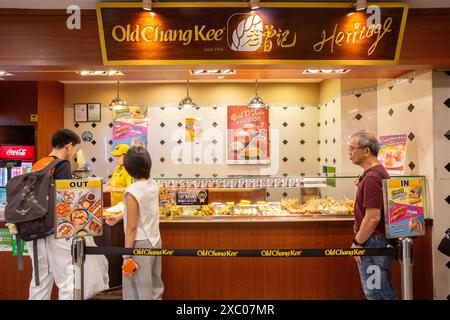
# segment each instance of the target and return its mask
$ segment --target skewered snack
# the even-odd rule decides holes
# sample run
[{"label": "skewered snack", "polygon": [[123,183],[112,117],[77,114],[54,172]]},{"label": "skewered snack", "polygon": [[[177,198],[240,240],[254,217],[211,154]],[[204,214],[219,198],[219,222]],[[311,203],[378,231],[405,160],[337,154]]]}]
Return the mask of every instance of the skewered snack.
[{"label": "skewered snack", "polygon": [[98,218],[100,218],[101,214],[101,201],[99,200],[93,204],[89,209],[88,211],[92,214]]}]

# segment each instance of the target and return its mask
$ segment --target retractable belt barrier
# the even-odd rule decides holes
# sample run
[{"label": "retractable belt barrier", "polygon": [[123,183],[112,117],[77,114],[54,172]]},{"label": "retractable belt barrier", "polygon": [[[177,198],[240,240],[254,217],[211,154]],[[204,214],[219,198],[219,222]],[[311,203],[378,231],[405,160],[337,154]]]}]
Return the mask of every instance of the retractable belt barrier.
[{"label": "retractable belt barrier", "polygon": [[308,249],[174,249],[152,248],[132,248],[110,247],[98,247],[86,246],[86,241],[82,238],[75,238],[72,245],[72,254],[74,269],[74,298],[77,300],[83,300],[84,264],[86,255],[115,255],[138,256],[191,257],[236,257],[291,258],[324,257],[387,256],[394,257],[399,260],[401,266],[402,288],[402,298],[410,301],[413,297],[412,275],[413,259],[413,240],[410,238],[400,238],[399,244],[395,247],[379,248],[342,248]]},{"label": "retractable belt barrier", "polygon": [[85,254],[90,255],[123,255],[146,256],[161,256],[206,257],[278,257],[282,258],[293,257],[328,257],[351,256],[390,256],[397,257],[399,252],[399,248],[392,247],[388,248],[338,248],[316,249],[167,249],[145,248],[130,248],[108,247],[85,247]]}]

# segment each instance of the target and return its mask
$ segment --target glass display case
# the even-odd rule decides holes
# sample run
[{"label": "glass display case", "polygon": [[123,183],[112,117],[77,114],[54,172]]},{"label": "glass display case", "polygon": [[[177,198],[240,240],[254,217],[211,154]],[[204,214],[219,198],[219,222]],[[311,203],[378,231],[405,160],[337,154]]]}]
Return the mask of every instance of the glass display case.
[{"label": "glass display case", "polygon": [[[212,178],[154,178],[160,188],[160,216],[164,219],[203,218],[216,219],[224,219],[236,217],[265,216],[352,216],[354,212],[354,201],[356,189],[356,176],[325,176],[309,177],[303,176],[265,177],[256,177],[240,176],[242,177]],[[425,178],[422,176],[398,176],[391,179],[418,178]]]}]

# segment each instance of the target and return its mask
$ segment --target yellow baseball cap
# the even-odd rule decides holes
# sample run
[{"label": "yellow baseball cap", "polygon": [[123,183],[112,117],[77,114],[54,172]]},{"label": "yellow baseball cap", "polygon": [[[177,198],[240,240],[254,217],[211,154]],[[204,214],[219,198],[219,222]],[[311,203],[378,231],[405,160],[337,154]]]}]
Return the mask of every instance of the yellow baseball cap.
[{"label": "yellow baseball cap", "polygon": [[128,145],[124,144],[118,144],[115,148],[115,149],[110,153],[115,156],[119,156],[123,155],[128,151],[130,147]]}]

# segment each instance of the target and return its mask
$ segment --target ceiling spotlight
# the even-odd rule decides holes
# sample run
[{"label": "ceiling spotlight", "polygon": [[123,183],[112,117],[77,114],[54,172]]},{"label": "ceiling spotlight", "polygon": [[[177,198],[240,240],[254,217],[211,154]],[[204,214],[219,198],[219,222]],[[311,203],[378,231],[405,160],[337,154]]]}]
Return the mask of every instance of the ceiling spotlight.
[{"label": "ceiling spotlight", "polygon": [[314,69],[308,69],[303,71],[303,74],[342,74],[346,73],[350,71],[349,69],[320,69],[322,70]]},{"label": "ceiling spotlight", "polygon": [[14,75],[6,71],[0,71],[0,76],[12,76]]},{"label": "ceiling spotlight", "polygon": [[252,10],[256,10],[260,8],[260,0],[249,0],[249,5],[251,9]]},{"label": "ceiling spotlight", "polygon": [[179,103],[179,107],[186,109],[190,109],[197,106],[197,105],[189,95],[189,80],[187,80],[187,93],[186,97],[183,98]]},{"label": "ceiling spotlight", "polygon": [[250,101],[247,105],[248,107],[257,109],[258,108],[265,108],[266,106],[266,104],[264,102],[261,97],[259,97],[257,92],[258,86],[258,82],[259,81],[255,80],[255,95]]},{"label": "ceiling spotlight", "polygon": [[367,0],[355,0],[354,4],[356,11],[359,11],[366,10],[367,6]]},{"label": "ceiling spotlight", "polygon": [[111,102],[109,106],[109,109],[112,110],[122,110],[126,108],[126,101],[120,98],[119,93],[119,81],[117,81],[117,95]]},{"label": "ceiling spotlight", "polygon": [[143,0],[142,2],[142,6],[143,10],[150,11],[152,10],[152,0]]}]

